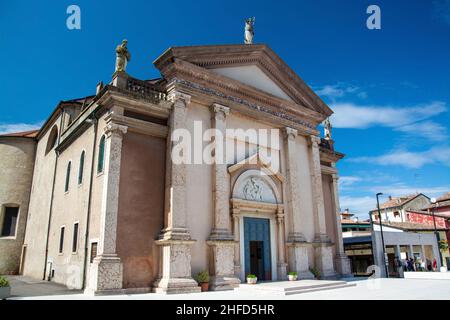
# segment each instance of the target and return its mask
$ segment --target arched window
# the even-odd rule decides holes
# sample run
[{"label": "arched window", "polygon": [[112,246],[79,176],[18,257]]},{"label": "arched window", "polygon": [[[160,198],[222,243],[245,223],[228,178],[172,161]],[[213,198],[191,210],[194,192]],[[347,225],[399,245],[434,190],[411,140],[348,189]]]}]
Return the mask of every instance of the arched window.
[{"label": "arched window", "polygon": [[83,180],[84,163],[85,157],[85,151],[82,151],[81,155],[80,156],[79,168],[78,177],[78,184],[82,184]]},{"label": "arched window", "polygon": [[104,163],[105,145],[105,136],[102,136],[100,140],[99,147],[98,161],[97,168],[97,173],[103,172],[104,168]]},{"label": "arched window", "polygon": [[64,191],[67,192],[68,192],[69,188],[70,178],[71,165],[71,161],[70,160],[67,166],[66,177],[65,183],[65,187]]},{"label": "arched window", "polygon": [[46,154],[54,148],[56,144],[58,135],[58,129],[56,125],[51,129],[47,143],[46,148],[45,154]]}]

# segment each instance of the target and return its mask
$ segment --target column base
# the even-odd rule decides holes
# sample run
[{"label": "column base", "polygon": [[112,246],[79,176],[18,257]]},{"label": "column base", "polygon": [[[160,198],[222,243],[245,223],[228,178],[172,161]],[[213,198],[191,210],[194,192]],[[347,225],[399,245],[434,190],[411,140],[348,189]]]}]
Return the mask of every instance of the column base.
[{"label": "column base", "polygon": [[289,255],[290,256],[289,260],[290,262],[289,267],[290,271],[296,271],[299,279],[314,279],[314,275],[310,272],[309,267],[309,256],[308,252],[311,244],[307,242],[291,242],[287,243]]},{"label": "column base", "polygon": [[194,279],[190,278],[163,278],[155,281],[154,286],[152,291],[156,293],[173,294],[190,293],[194,293],[201,292],[201,288]]},{"label": "column base", "polygon": [[353,277],[353,275],[351,271],[351,265],[350,260],[347,256],[346,254],[338,254],[335,259],[336,271],[343,277]]},{"label": "column base", "polygon": [[240,280],[235,275],[235,265],[234,258],[235,240],[223,240],[208,240],[207,243],[210,247],[210,254],[209,261],[211,278],[210,281],[210,290],[214,291],[225,290],[231,290],[240,285]]},{"label": "column base", "polygon": [[233,275],[231,276],[212,276],[210,279],[210,287],[209,287],[211,291],[219,291],[232,290],[240,285],[241,281],[236,277]]},{"label": "column base", "polygon": [[93,262],[90,268],[89,279],[87,288],[85,290],[85,294],[107,294],[109,290],[114,293],[116,291],[120,291],[122,288],[123,274],[123,270],[121,261],[119,257],[115,254],[109,255],[104,255],[96,257]]},{"label": "column base", "polygon": [[158,237],[158,240],[178,240],[183,241],[187,240],[187,241],[191,240],[191,237],[188,229],[186,228],[168,228],[162,230]]}]

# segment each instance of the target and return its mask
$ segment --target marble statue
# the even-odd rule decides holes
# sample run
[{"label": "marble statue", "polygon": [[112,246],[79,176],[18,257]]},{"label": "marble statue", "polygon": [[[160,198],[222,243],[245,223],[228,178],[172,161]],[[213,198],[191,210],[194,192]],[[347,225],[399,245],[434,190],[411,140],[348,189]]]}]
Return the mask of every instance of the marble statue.
[{"label": "marble statue", "polygon": [[331,123],[328,117],[324,122],[324,138],[327,140],[332,140],[331,134],[331,130],[332,128]]},{"label": "marble statue", "polygon": [[253,26],[254,26],[255,21],[255,17],[253,17],[245,20],[245,44],[253,44],[254,30]]},{"label": "marble statue", "polygon": [[128,40],[124,39],[121,44],[117,46],[116,51],[116,61],[115,72],[125,72],[126,70],[127,63],[130,61],[131,57],[130,53],[127,48],[127,41]]}]

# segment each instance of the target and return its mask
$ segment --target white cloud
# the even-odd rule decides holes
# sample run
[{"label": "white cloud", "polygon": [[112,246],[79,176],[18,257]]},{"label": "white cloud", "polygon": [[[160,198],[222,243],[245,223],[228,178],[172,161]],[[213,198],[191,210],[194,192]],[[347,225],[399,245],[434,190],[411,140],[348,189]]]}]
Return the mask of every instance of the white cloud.
[{"label": "white cloud", "polygon": [[437,142],[442,141],[446,141],[448,138],[448,133],[447,128],[440,124],[432,121],[428,120],[418,123],[411,124],[400,127],[394,129],[401,132],[406,133],[411,136],[413,135],[425,138],[431,141],[435,141]]},{"label": "white cloud", "polygon": [[363,219],[369,218],[368,213],[371,210],[376,206],[376,201],[375,194],[373,197],[367,196],[356,197],[350,196],[340,196],[340,204],[341,210],[348,208],[350,212],[355,214],[359,217]]},{"label": "white cloud", "polygon": [[0,123],[0,134],[4,134],[11,133],[27,131],[38,129],[42,126],[43,122],[44,121],[39,121],[41,122],[31,123]]},{"label": "white cloud", "polygon": [[358,163],[366,163],[387,166],[395,165],[416,169],[428,164],[442,164],[450,167],[450,147],[436,147],[422,152],[414,152],[403,150],[395,150],[384,155],[372,157],[357,157],[348,159],[347,161]]},{"label": "white cloud", "polygon": [[330,85],[326,85],[322,87],[319,87],[315,88],[315,92],[320,96],[329,98],[333,100],[337,98],[343,97],[348,94],[357,94],[357,96],[361,98],[366,98],[368,93],[361,91],[360,92],[360,88],[356,86],[347,84],[345,83],[336,83],[338,84]]},{"label": "white cloud", "polygon": [[438,115],[447,111],[445,102],[436,101],[426,104],[409,107],[379,106],[373,105],[367,105],[363,106],[350,103],[337,103],[333,105],[334,114],[330,117],[335,128],[352,128],[363,129],[375,126],[396,127],[408,125]]},{"label": "white cloud", "polygon": [[427,187],[416,187],[404,184],[400,182],[401,183],[396,183],[391,185],[385,186],[377,186],[371,187],[371,191],[375,194],[381,191],[386,199],[389,195],[390,196],[396,197],[409,195],[417,193],[422,193],[430,197],[438,197],[449,191],[450,191],[450,185],[445,186]]},{"label": "white cloud", "polygon": [[339,187],[342,189],[347,188],[354,184],[363,180],[361,177],[353,176],[342,176],[340,177],[339,178]]}]

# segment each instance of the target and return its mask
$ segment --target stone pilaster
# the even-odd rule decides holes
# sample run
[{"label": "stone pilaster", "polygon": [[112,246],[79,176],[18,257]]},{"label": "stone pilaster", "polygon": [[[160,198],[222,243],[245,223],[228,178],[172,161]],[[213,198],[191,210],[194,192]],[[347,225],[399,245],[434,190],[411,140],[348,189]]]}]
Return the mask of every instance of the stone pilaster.
[{"label": "stone pilaster", "polygon": [[287,189],[286,187],[287,195],[287,205],[289,220],[291,223],[291,227],[288,233],[288,242],[305,242],[306,240],[300,231],[301,221],[301,209],[300,192],[297,162],[296,140],[297,134],[297,130],[290,128],[285,128],[284,132],[286,156],[286,171]]},{"label": "stone pilaster", "polygon": [[331,278],[336,276],[336,273],[334,269],[333,256],[333,245],[326,231],[326,221],[323,191],[321,171],[320,156],[319,144],[321,140],[320,137],[314,136],[310,136],[311,140],[311,159],[313,198],[315,229],[315,237],[314,241],[316,266],[321,273],[321,276],[325,278]]},{"label": "stone pilaster", "polygon": [[105,128],[105,163],[104,170],[102,202],[100,216],[100,239],[99,239],[97,256],[94,260],[90,270],[88,286],[85,293],[103,293],[109,290],[117,290],[122,289],[122,263],[116,252],[117,225],[120,173],[123,135],[127,132],[127,127],[113,123],[109,123]]},{"label": "stone pilaster", "polygon": [[210,286],[211,290],[225,290],[232,289],[240,283],[239,279],[235,277],[235,266],[234,255],[235,245],[234,238],[231,232],[230,211],[229,205],[230,191],[229,180],[225,156],[226,134],[226,117],[229,113],[229,108],[216,103],[211,106],[212,122],[212,129],[215,129],[214,142],[214,157],[212,178],[213,182],[212,190],[213,192],[213,228],[207,243],[210,247],[210,271],[211,275]]},{"label": "stone pilaster", "polygon": [[334,201],[335,221],[336,221],[335,228],[336,232],[335,247],[336,255],[335,260],[336,270],[340,275],[345,276],[352,276],[351,269],[350,261],[345,252],[343,243],[342,232],[342,228],[340,214],[339,194],[338,187],[338,179],[339,179],[337,174],[332,174],[332,197]]},{"label": "stone pilaster", "polygon": [[179,92],[171,92],[168,97],[173,103],[172,111],[169,121],[169,136],[167,140],[166,167],[165,213],[165,227],[161,232],[159,240],[155,242],[160,246],[161,262],[159,278],[155,281],[153,291],[161,293],[178,293],[199,292],[200,290],[196,281],[192,278],[191,269],[191,245],[196,241],[192,240],[187,226],[186,197],[186,164],[172,162],[172,151],[176,143],[171,140],[174,130],[186,128],[186,120],[187,106],[190,102],[190,96]]},{"label": "stone pilaster", "polygon": [[213,182],[212,190],[213,194],[213,228],[210,236],[210,240],[233,240],[233,235],[231,234],[230,213],[229,203],[230,195],[230,184],[227,170],[227,166],[225,157],[226,133],[226,117],[229,113],[229,108],[216,103],[211,106],[212,120],[212,129],[215,129],[214,146],[215,153],[214,157],[212,178]]},{"label": "stone pilaster", "polygon": [[283,209],[279,208],[277,212],[276,218],[277,224],[277,232],[278,260],[277,264],[278,280],[285,280],[287,275],[287,266],[285,258],[285,246],[284,223],[284,214]]},{"label": "stone pilaster", "polygon": [[182,129],[186,127],[185,121],[186,121],[187,106],[190,102],[190,96],[179,92],[175,92],[168,96],[174,102],[169,122],[169,135],[167,140],[166,167],[165,213],[165,227],[160,235],[160,239],[173,240],[190,240],[191,237],[187,227],[186,196],[186,166],[185,162],[179,163],[172,162],[172,151],[177,144],[177,142],[171,140],[173,132],[178,129]]},{"label": "stone pilaster", "polygon": [[232,208],[233,216],[234,227],[233,228],[235,245],[234,256],[234,273],[235,277],[239,278],[240,276],[241,271],[240,256],[240,230],[239,219],[240,219],[239,215],[240,211],[239,208]]},{"label": "stone pilaster", "polygon": [[309,257],[308,250],[310,246],[301,232],[301,200],[297,162],[297,150],[296,146],[297,130],[290,128],[284,128],[284,139],[286,158],[286,180],[287,184],[286,189],[287,214],[290,223],[290,227],[288,231],[288,236],[287,243],[289,255],[289,267],[290,271],[296,271],[300,279],[310,279],[315,278],[309,270]]}]

